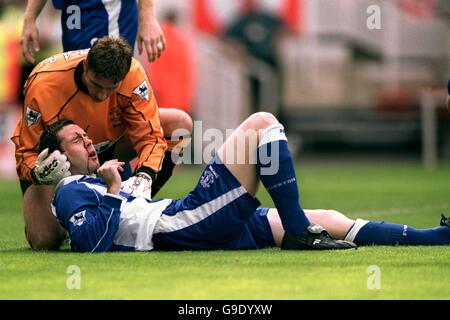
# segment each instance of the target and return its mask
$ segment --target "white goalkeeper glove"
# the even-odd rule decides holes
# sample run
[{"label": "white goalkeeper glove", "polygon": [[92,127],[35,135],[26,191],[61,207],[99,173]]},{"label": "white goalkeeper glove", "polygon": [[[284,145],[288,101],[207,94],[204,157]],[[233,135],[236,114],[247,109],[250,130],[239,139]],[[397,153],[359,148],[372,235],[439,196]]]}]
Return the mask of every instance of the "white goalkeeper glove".
[{"label": "white goalkeeper glove", "polygon": [[47,185],[53,184],[57,184],[62,179],[71,175],[69,170],[70,166],[70,162],[68,161],[66,156],[62,154],[59,150],[56,150],[49,155],[48,152],[49,152],[48,148],[41,152],[36,160],[34,169],[33,170],[34,176],[39,183]]},{"label": "white goalkeeper glove", "polygon": [[134,176],[125,181],[121,185],[121,189],[122,191],[130,194],[135,197],[142,197],[151,200],[151,194],[152,180],[151,176],[143,172],[139,172]]}]

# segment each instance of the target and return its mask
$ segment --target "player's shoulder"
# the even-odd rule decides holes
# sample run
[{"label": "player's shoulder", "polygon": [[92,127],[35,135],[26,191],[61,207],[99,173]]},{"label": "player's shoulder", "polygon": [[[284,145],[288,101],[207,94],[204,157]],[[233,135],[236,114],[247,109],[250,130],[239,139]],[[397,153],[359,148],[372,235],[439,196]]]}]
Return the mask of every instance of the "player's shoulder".
[{"label": "player's shoulder", "polygon": [[38,102],[48,104],[46,105],[54,104],[59,106],[61,102],[63,103],[67,100],[65,95],[72,95],[76,87],[75,81],[73,79],[75,71],[79,63],[85,59],[88,50],[86,50],[67,52],[55,55],[44,60],[37,65],[28,78],[25,84],[26,95],[32,95]]},{"label": "player's shoulder", "polygon": [[141,82],[146,79],[146,74],[144,69],[142,65],[137,59],[133,57],[132,60],[131,64],[130,69],[123,81],[124,85],[130,85],[131,87],[135,85],[136,83]]},{"label": "player's shoulder", "polygon": [[119,89],[119,93],[124,96],[131,97],[132,95],[136,95],[143,99],[149,100],[149,96],[151,87],[142,64],[136,59],[132,57],[132,62],[128,73],[124,79]]},{"label": "player's shoulder", "polygon": [[85,48],[85,50],[72,51],[56,54],[44,60],[38,64],[35,68],[33,72],[35,73],[46,72],[59,72],[57,71],[63,72],[69,70],[75,69],[79,63],[81,61],[85,59],[87,55],[89,50]]},{"label": "player's shoulder", "polygon": [[61,180],[56,187],[55,192],[58,195],[69,195],[74,192],[83,192],[88,191],[93,189],[93,186],[97,185],[100,186],[100,180],[95,177],[88,176],[82,175],[75,175],[68,177]]}]

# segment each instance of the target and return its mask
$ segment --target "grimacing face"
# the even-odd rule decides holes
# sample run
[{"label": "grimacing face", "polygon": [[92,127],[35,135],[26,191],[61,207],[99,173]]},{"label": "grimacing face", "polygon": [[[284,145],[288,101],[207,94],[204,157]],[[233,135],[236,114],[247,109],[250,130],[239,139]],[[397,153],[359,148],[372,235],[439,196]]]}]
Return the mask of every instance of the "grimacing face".
[{"label": "grimacing face", "polygon": [[71,124],[62,128],[57,134],[60,142],[60,148],[62,153],[67,156],[68,160],[71,164],[70,171],[73,175],[89,175],[95,173],[100,166],[99,160],[91,139],[88,136],[85,131],[75,124]]}]

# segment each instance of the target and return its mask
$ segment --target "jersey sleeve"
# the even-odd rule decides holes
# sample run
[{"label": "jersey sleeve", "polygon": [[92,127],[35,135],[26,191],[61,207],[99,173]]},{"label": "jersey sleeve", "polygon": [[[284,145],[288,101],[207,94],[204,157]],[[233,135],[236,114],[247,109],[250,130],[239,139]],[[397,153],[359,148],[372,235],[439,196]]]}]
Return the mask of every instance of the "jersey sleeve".
[{"label": "jersey sleeve", "polygon": [[32,87],[28,88],[24,88],[31,94],[26,94],[22,114],[11,139],[15,145],[16,169],[20,179],[33,182],[32,173],[38,153],[37,152],[38,147],[41,136],[44,131],[44,128],[41,121],[41,107],[38,102],[33,91],[35,88]]},{"label": "jersey sleeve", "polygon": [[138,155],[139,159],[137,169],[144,167],[149,168],[155,172],[160,171],[162,162],[167,145],[160,122],[157,103],[148,79],[143,68],[138,62],[134,62],[131,70],[125,81],[130,81],[127,85],[128,91],[131,95],[126,106],[123,109],[123,117],[127,124],[127,130],[131,141]]},{"label": "jersey sleeve", "polygon": [[71,244],[74,251],[83,252],[103,252],[107,251],[111,248],[115,236],[118,230],[120,219],[120,209],[122,200],[115,196],[107,194],[103,196],[95,191],[86,187],[82,184],[71,183],[73,184],[62,187],[56,194],[52,204],[53,211],[57,218],[68,232],[71,240]]}]

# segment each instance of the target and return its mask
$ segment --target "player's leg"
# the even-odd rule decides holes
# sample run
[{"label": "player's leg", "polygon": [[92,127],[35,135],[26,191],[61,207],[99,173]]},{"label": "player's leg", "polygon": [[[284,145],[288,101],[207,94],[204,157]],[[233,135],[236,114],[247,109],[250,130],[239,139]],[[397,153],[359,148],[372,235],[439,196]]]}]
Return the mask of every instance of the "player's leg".
[{"label": "player's leg", "polygon": [[[440,226],[427,229],[418,229],[405,225],[379,221],[368,221],[359,219],[355,220],[348,218],[341,213],[333,210],[305,210],[306,215],[311,222],[321,225],[329,232],[331,236],[337,239],[344,239],[355,243],[360,246],[369,245],[446,245],[450,244],[450,220],[443,217]],[[284,231],[280,218],[276,209],[270,209],[267,215],[276,245],[279,246],[284,235]]]},{"label": "player's leg", "polygon": [[[217,161],[211,161],[205,168],[195,188],[183,198],[174,201],[165,209],[156,223],[153,233],[153,240],[156,250],[200,250],[223,249],[229,250],[246,249],[256,249],[260,248],[247,226],[247,222],[260,205],[259,201],[245,191],[240,183],[224,165]],[[271,237],[269,224],[257,223],[258,230],[262,229]],[[262,235],[258,239],[263,239]]]},{"label": "player's leg", "polygon": [[284,229],[293,234],[299,234],[305,231],[310,224],[304,213],[299,201],[299,194],[292,160],[283,127],[274,116],[268,113],[260,112],[252,115],[241,124],[226,141],[218,151],[218,155],[232,173],[251,195],[256,196],[259,180],[261,180],[271,196],[282,219]]},{"label": "player's leg", "polygon": [[350,243],[332,240],[320,226],[311,226],[300,204],[298,187],[292,157],[287,144],[287,139],[284,133],[284,128],[272,114],[261,112],[252,115],[240,125],[218,150],[218,156],[230,171],[251,195],[255,196],[258,188],[258,180],[261,180],[271,197],[279,213],[285,232],[284,249],[341,249],[355,247]]},{"label": "player's leg", "polygon": [[191,117],[185,112],[181,110],[168,108],[159,108],[160,116],[160,121],[168,147],[163,162],[161,170],[158,174],[152,186],[152,198],[170,178],[176,165],[175,161],[182,155],[184,149],[188,146],[191,141],[191,134],[193,125]]},{"label": "player's leg", "polygon": [[229,170],[237,179],[250,195],[256,196],[259,186],[259,180],[256,165],[256,154],[259,141],[258,130],[262,130],[267,127],[276,122],[276,119],[268,113],[256,113],[251,116],[240,125],[217,151],[217,155]]},{"label": "player's leg", "polygon": [[[356,222],[337,211],[331,210],[307,210],[306,208],[305,213],[312,223],[320,225],[327,230],[332,237],[336,239],[344,239],[349,231]],[[275,242],[276,246],[281,246],[282,240],[285,232],[282,225],[281,220],[276,209],[271,208],[269,211],[267,216]]]},{"label": "player's leg", "polygon": [[32,249],[39,250],[57,250],[60,246],[66,236],[66,232],[57,221],[51,211],[51,201],[53,196],[54,186],[34,185],[30,185],[25,191],[23,197],[23,209],[25,224],[25,229],[26,237]]},{"label": "player's leg", "polygon": [[368,221],[357,219],[355,223],[349,231],[346,237],[349,241],[353,241],[359,245],[450,245],[450,223],[446,224],[443,218],[441,225],[433,228],[423,229],[418,229],[407,225],[392,223],[381,221]]}]

